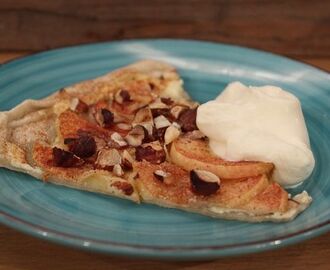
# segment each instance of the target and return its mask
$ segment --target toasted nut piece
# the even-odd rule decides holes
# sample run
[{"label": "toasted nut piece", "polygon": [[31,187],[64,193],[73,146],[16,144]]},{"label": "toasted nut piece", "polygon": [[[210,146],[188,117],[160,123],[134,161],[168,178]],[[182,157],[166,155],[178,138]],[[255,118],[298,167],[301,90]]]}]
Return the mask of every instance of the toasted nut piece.
[{"label": "toasted nut piece", "polygon": [[110,111],[107,109],[103,108],[101,109],[96,111],[95,116],[94,116],[97,123],[101,126],[107,128],[111,126],[114,122],[114,114]]},{"label": "toasted nut piece", "polygon": [[122,159],[122,161],[121,165],[123,169],[129,171],[133,169],[133,166],[131,162],[130,162],[126,159]]},{"label": "toasted nut piece", "polygon": [[174,101],[169,97],[162,97],[160,98],[161,102],[169,106],[172,105],[173,105]]},{"label": "toasted nut piece", "polygon": [[155,164],[159,164],[165,161],[166,159],[166,154],[163,147],[161,146],[159,142],[154,142],[146,144],[145,144],[136,148],[136,153],[135,151],[136,159],[137,161],[141,161],[145,160],[151,163]]},{"label": "toasted nut piece", "polygon": [[181,129],[181,127],[179,123],[175,122],[173,122],[172,125],[177,128],[180,129]]},{"label": "toasted nut piece", "polygon": [[143,107],[137,111],[133,121],[134,124],[137,124],[149,122],[153,122],[153,119],[151,111],[149,107]]},{"label": "toasted nut piece", "polygon": [[159,116],[154,119],[155,127],[158,129],[170,126],[171,124],[170,122],[165,116],[161,115]]},{"label": "toasted nut piece", "polygon": [[164,182],[164,178],[168,177],[169,174],[166,172],[162,170],[156,170],[155,172],[154,170],[154,174],[153,172],[155,178],[160,181],[163,182]]},{"label": "toasted nut piece", "polygon": [[146,123],[140,123],[139,125],[144,127],[147,132],[148,135],[152,135],[154,126],[153,122],[148,122]]},{"label": "toasted nut piece", "polygon": [[122,89],[118,91],[117,91],[114,98],[116,102],[118,102],[120,104],[124,104],[124,103],[132,101],[131,98],[131,97],[128,91],[126,90]]},{"label": "toasted nut piece", "polygon": [[134,161],[134,158],[132,156],[127,150],[124,150],[122,153],[122,159],[126,159],[127,160],[131,163],[135,162]]},{"label": "toasted nut piece", "polygon": [[179,128],[178,128],[173,124],[166,128],[164,137],[164,141],[166,145],[172,142],[177,138],[180,136],[181,132]]},{"label": "toasted nut piece", "polygon": [[129,145],[134,146],[134,147],[138,146],[142,144],[143,140],[146,136],[146,132],[147,133],[144,127],[140,125],[136,125],[126,136],[125,138]]},{"label": "toasted nut piece", "polygon": [[187,109],[180,113],[178,120],[179,124],[180,124],[183,131],[185,132],[192,131],[198,129],[196,124],[197,108],[193,109]]},{"label": "toasted nut piece", "polygon": [[96,164],[102,167],[108,167],[116,165],[121,163],[121,156],[118,151],[119,150],[114,149],[110,149],[104,148],[98,152],[97,161],[96,159]]},{"label": "toasted nut piece", "polygon": [[124,116],[116,112],[114,114],[114,123],[119,124],[117,123],[121,123],[127,121],[127,118]]},{"label": "toasted nut piece", "polygon": [[174,106],[170,111],[171,115],[176,119],[178,118],[181,113],[182,112],[188,108],[189,107],[178,105]]},{"label": "toasted nut piece", "polygon": [[115,164],[112,171],[116,176],[122,176],[124,173],[120,164]]},{"label": "toasted nut piece", "polygon": [[110,138],[120,146],[123,147],[121,146],[126,146],[127,144],[127,143],[119,133],[116,132],[112,133],[110,137],[112,137]]},{"label": "toasted nut piece", "polygon": [[[158,140],[158,141],[163,143],[164,141],[164,137],[167,127],[162,127],[164,128],[157,129],[154,127],[153,133],[149,141],[150,142],[157,140]],[[145,142],[147,142],[146,140]]]},{"label": "toasted nut piece", "polygon": [[79,99],[75,97],[75,98],[72,99],[70,105],[70,109],[73,111],[84,113],[88,112],[89,108],[87,104]]},{"label": "toasted nut piece", "polygon": [[131,170],[133,169],[133,165],[132,165],[134,161],[133,157],[130,154],[127,150],[124,150],[122,154],[122,160],[121,165],[124,170]]},{"label": "toasted nut piece", "polygon": [[159,142],[161,141],[156,140],[149,143],[146,143],[141,146],[145,147],[150,146],[155,150],[158,151],[163,150],[163,147],[161,143]]},{"label": "toasted nut piece", "polygon": [[117,126],[119,129],[124,130],[131,130],[132,128],[133,127],[129,124],[125,123],[118,123]]},{"label": "toasted nut piece", "polygon": [[153,108],[155,109],[151,109],[152,115],[155,118],[161,115],[165,116],[166,118],[171,119],[173,118],[170,112],[170,109],[168,108]]},{"label": "toasted nut piece", "polygon": [[168,108],[168,105],[166,103],[162,102],[163,101],[159,98],[156,99],[156,100],[149,104],[149,108],[151,109],[155,109]]},{"label": "toasted nut piece", "polygon": [[153,127],[154,123],[153,121],[153,117],[151,111],[149,107],[144,107],[137,111],[137,112],[132,123],[133,123],[133,126],[138,125],[144,126],[148,132],[149,135],[152,135]]},{"label": "toasted nut piece", "polygon": [[194,140],[201,139],[207,137],[199,130],[194,130],[190,132],[187,132],[184,136],[190,139]]},{"label": "toasted nut piece", "polygon": [[206,196],[211,195],[217,192],[220,187],[220,181],[219,177],[212,173],[208,171],[202,170],[193,170],[191,171],[190,172],[190,178],[192,186],[192,190],[197,194]]},{"label": "toasted nut piece", "polygon": [[53,161],[55,166],[62,167],[78,167],[83,165],[84,164],[84,160],[75,155],[71,152],[66,151],[62,149],[55,147],[52,149]]},{"label": "toasted nut piece", "polygon": [[64,139],[64,144],[67,144],[70,152],[74,154],[79,157],[84,158],[90,157],[96,153],[97,146],[96,143],[95,139],[91,136],[86,134],[82,135],[81,135],[77,138],[68,138]]}]

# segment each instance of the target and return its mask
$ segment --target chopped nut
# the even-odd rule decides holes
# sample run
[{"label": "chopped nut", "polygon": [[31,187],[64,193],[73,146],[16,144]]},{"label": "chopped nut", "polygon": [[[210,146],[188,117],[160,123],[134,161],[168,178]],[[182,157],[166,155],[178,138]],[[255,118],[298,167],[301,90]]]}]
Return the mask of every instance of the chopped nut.
[{"label": "chopped nut", "polygon": [[175,102],[169,97],[162,97],[160,98],[163,103],[169,106],[173,104]]},{"label": "chopped nut", "polygon": [[139,125],[144,127],[147,132],[148,135],[152,135],[154,126],[153,122],[148,122],[146,123],[140,123]]},{"label": "chopped nut", "polygon": [[168,108],[153,108],[155,109],[151,109],[152,115],[155,118],[161,115],[162,115],[168,118],[173,118],[171,114],[170,113],[170,109]]},{"label": "chopped nut", "polygon": [[96,111],[95,115],[95,119],[98,124],[103,127],[107,128],[111,127],[114,122],[114,114],[110,111],[104,108],[101,109]]},{"label": "chopped nut", "polygon": [[121,156],[118,151],[119,150],[114,149],[110,149],[104,148],[98,152],[97,161],[96,159],[96,164],[100,166],[101,167],[110,167],[121,163]]},{"label": "chopped nut", "polygon": [[65,138],[64,143],[68,145],[69,151],[79,157],[84,158],[90,157],[96,153],[96,144],[95,140],[92,136],[85,134],[87,135],[81,135],[77,138]]},{"label": "chopped nut", "polygon": [[164,141],[166,145],[172,142],[179,137],[181,133],[180,129],[176,127],[177,126],[173,124],[166,128],[164,137]]},{"label": "chopped nut", "polygon": [[110,111],[106,109],[102,108],[104,109],[101,109],[101,113],[103,117],[103,126],[106,127],[110,127],[114,122],[114,114]]},{"label": "chopped nut", "polygon": [[198,129],[196,124],[197,108],[193,109],[187,109],[182,112],[179,116],[178,121],[181,126],[181,127],[184,132],[191,131]]},{"label": "chopped nut", "polygon": [[131,130],[132,128],[133,127],[129,124],[125,123],[118,123],[117,126],[119,129],[124,130]]},{"label": "chopped nut", "polygon": [[132,101],[129,93],[127,90],[122,90],[124,89],[117,91],[115,95],[115,101],[119,103],[120,104],[122,104]]},{"label": "chopped nut", "polygon": [[137,112],[132,123],[133,123],[133,126],[138,125],[144,126],[148,132],[149,136],[150,135],[152,134],[153,126],[153,119],[152,114],[150,108],[146,107],[144,107],[137,111]]},{"label": "chopped nut", "polygon": [[163,143],[164,141],[164,137],[167,127],[162,127],[164,128],[156,129],[154,126],[152,138],[149,138],[150,143],[151,142],[157,140]]},{"label": "chopped nut", "polygon": [[85,113],[88,112],[89,108],[87,104],[86,103],[82,101],[78,98],[76,98],[76,97],[72,99],[70,104],[70,108],[73,112],[74,111],[81,113]]},{"label": "chopped nut", "polygon": [[110,137],[111,137],[112,140],[117,143],[120,147],[128,145],[127,144],[127,143],[119,133],[115,132],[113,133],[112,133]]},{"label": "chopped nut", "polygon": [[75,155],[71,152],[66,151],[62,149],[55,147],[52,149],[53,161],[55,166],[62,167],[78,167],[84,164],[84,160]]},{"label": "chopped nut", "polygon": [[146,107],[144,107],[140,109],[136,112],[133,122],[133,123],[137,124],[149,122],[152,122],[153,120],[152,114],[150,108]]},{"label": "chopped nut", "polygon": [[113,168],[113,173],[117,176],[122,176],[124,173],[120,164],[115,164]]},{"label": "chopped nut", "polygon": [[126,114],[126,116],[119,114],[121,113],[115,112],[114,115],[114,123],[118,123],[116,124],[122,123],[127,121],[128,119],[127,120],[128,116]]},{"label": "chopped nut", "polygon": [[193,191],[196,193],[200,195],[208,196],[213,194],[217,192],[220,187],[220,181],[219,177],[212,173],[208,171],[202,170],[194,170],[190,171],[190,178],[192,186]]},{"label": "chopped nut", "polygon": [[168,105],[166,103],[162,102],[160,98],[157,98],[155,101],[149,104],[149,108],[152,109],[160,109],[164,108],[168,109]]},{"label": "chopped nut", "polygon": [[169,174],[162,170],[156,170],[155,172],[154,170],[154,174],[153,172],[155,178],[160,181],[163,182],[164,182],[164,178],[168,177]]},{"label": "chopped nut", "polygon": [[189,107],[177,105],[173,107],[170,111],[171,115],[176,119],[178,118],[181,113],[182,112],[188,108]]},{"label": "chopped nut", "polygon": [[135,162],[134,161],[134,159],[131,155],[127,150],[124,150],[122,154],[122,158],[127,160],[131,163]]},{"label": "chopped nut", "polygon": [[128,171],[133,169],[133,166],[131,162],[126,159],[122,158],[122,162],[121,165],[124,170],[128,170]]},{"label": "chopped nut", "polygon": [[170,122],[165,116],[161,115],[159,116],[154,119],[155,127],[158,129],[170,126],[171,124]]},{"label": "chopped nut", "polygon": [[136,153],[135,153],[137,161],[141,161],[145,160],[151,163],[155,164],[159,164],[165,161],[166,159],[166,154],[162,146],[158,143],[151,143],[136,147]]},{"label": "chopped nut", "polygon": [[126,170],[131,170],[133,169],[133,165],[132,165],[134,161],[133,157],[130,154],[127,150],[124,150],[122,154],[122,160],[121,164],[123,169]]},{"label": "chopped nut", "polygon": [[129,145],[133,146],[137,146],[141,145],[145,137],[148,136],[146,129],[142,126],[140,125],[136,125],[126,136],[125,138]]}]

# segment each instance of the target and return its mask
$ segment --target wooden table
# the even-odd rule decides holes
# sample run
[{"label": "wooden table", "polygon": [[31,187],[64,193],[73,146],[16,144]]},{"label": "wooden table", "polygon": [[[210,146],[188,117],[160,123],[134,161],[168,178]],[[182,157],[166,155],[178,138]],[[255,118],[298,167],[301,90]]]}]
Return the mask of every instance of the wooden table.
[{"label": "wooden table", "polygon": [[[72,269],[166,269],[233,269],[237,270],[244,269],[293,269],[298,270],[313,269],[330,269],[330,233],[321,236],[296,245],[262,253],[229,258],[224,258],[212,261],[196,262],[165,262],[146,260],[115,257],[101,254],[96,254],[70,248],[51,243],[28,236],[7,227],[0,225],[0,270],[32,270],[57,269],[61,270]],[[301,60],[319,67],[326,70],[330,71],[330,58],[321,58],[299,58]],[[27,53],[21,52],[14,53],[0,53],[0,63],[25,55]]]}]

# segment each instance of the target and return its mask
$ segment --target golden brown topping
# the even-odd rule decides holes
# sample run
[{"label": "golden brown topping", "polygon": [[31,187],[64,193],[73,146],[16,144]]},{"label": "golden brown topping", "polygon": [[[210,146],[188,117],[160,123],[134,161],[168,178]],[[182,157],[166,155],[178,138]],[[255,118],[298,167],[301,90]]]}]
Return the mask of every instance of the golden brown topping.
[{"label": "golden brown topping", "polygon": [[65,138],[64,143],[68,145],[68,150],[77,156],[82,158],[86,158],[90,157],[96,153],[96,144],[95,139],[91,136],[90,136],[86,134],[82,135],[77,138]]},{"label": "golden brown topping", "polygon": [[190,178],[192,186],[192,190],[196,193],[200,195],[208,196],[213,194],[217,192],[220,187],[220,181],[219,177],[212,173],[208,171],[202,170],[194,170],[190,171]]},{"label": "golden brown topping", "polygon": [[83,165],[85,161],[72,153],[56,147],[55,146],[52,150],[53,158],[54,165],[60,167],[78,167]]},{"label": "golden brown topping", "polygon": [[198,129],[196,124],[197,108],[193,109],[187,109],[180,113],[178,120],[179,123],[181,127],[184,132],[192,131]]}]

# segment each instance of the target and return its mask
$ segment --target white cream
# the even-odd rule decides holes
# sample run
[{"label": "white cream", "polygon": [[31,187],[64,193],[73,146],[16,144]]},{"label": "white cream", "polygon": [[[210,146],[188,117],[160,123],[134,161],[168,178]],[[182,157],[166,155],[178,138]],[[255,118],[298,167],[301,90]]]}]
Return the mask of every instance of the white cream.
[{"label": "white cream", "polygon": [[299,100],[294,95],[274,86],[252,87],[248,87],[238,82],[235,82],[228,85],[222,93],[215,99],[199,106],[197,113],[197,126],[209,139],[209,144],[214,153],[222,158],[227,160],[238,161],[242,160],[271,162],[275,164],[274,180],[287,187],[295,185],[306,179],[311,173],[315,164],[313,154],[311,150],[307,131]]}]

